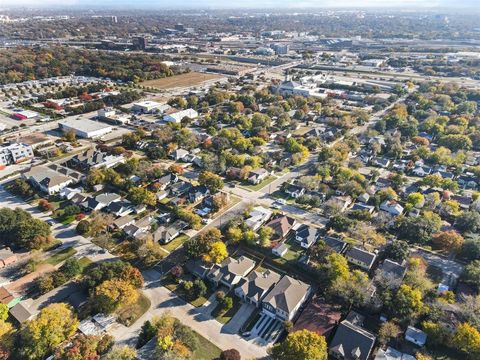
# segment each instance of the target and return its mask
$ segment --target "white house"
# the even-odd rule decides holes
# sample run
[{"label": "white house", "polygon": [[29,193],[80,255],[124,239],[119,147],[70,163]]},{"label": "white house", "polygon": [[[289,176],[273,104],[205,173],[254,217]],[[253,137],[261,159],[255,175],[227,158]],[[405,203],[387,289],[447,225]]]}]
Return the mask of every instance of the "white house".
[{"label": "white house", "polygon": [[385,200],[380,206],[380,209],[394,216],[398,216],[402,214],[404,210],[404,208],[398,203],[394,201]]},{"label": "white house", "polygon": [[189,108],[189,109],[182,110],[174,113],[168,114],[163,117],[163,120],[166,122],[180,123],[183,118],[186,117],[191,118],[189,119],[194,119],[198,117],[198,112],[193,109]]},{"label": "white house", "polygon": [[248,227],[255,231],[261,227],[271,216],[272,215],[272,211],[266,208],[259,206],[253,208],[245,222]]}]

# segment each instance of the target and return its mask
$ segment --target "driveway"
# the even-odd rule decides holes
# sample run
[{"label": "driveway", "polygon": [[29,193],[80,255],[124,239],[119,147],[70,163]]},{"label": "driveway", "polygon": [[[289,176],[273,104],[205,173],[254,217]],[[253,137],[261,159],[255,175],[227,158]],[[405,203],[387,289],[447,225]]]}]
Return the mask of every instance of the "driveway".
[{"label": "driveway", "polygon": [[162,314],[168,311],[173,316],[177,318],[183,323],[189,326],[221,349],[226,349],[235,348],[240,351],[242,358],[250,359],[253,358],[267,358],[267,348],[259,345],[251,341],[247,341],[238,335],[229,333],[225,331],[224,326],[209,315],[205,314],[203,308],[197,308],[186,302],[164,287],[160,283],[160,274],[153,270],[143,272],[146,282],[143,292],[151,301],[152,305],[146,313],[130,327],[126,327],[122,325],[117,326],[109,332],[119,343],[135,345],[141,327],[145,321]]},{"label": "driveway", "polygon": [[223,331],[230,334],[238,334],[241,328],[244,324],[249,318],[251,314],[255,311],[256,307],[252,304],[248,303],[242,303],[240,308],[227,324],[223,326]]}]

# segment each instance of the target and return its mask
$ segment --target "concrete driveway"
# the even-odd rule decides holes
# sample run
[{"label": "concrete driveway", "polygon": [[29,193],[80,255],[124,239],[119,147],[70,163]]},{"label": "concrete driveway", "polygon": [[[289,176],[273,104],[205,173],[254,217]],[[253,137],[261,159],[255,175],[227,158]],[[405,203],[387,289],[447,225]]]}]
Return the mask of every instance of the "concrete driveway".
[{"label": "concrete driveway", "polygon": [[256,307],[252,304],[248,303],[242,303],[240,308],[228,323],[224,326],[222,330],[227,333],[232,334],[238,334],[241,328],[244,324],[249,318],[251,314],[255,311]]}]

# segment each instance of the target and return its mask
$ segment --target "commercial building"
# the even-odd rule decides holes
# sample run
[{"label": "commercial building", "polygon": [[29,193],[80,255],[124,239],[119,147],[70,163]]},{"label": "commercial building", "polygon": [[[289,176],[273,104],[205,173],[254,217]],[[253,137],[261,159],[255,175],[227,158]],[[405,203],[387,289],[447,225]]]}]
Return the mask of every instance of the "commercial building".
[{"label": "commercial building", "polygon": [[112,132],[112,128],[111,126],[94,121],[85,119],[79,120],[70,119],[59,122],[59,127],[62,131],[67,132],[73,129],[78,137],[87,138],[98,138],[103,136],[108,133]]},{"label": "commercial building", "polygon": [[9,145],[0,147],[0,168],[8,165],[17,163],[28,160],[33,158],[34,156],[33,150],[31,146],[26,144],[20,143],[14,143]]},{"label": "commercial building", "polygon": [[40,115],[37,112],[29,110],[25,110],[23,111],[17,112],[13,114],[12,113],[12,118],[18,120],[22,120],[33,119]]},{"label": "commercial building", "polygon": [[148,101],[144,101],[138,102],[133,104],[132,111],[137,112],[144,113],[148,113],[160,111],[164,111],[169,108],[169,106],[155,101],[151,101],[147,100]]},{"label": "commercial building", "polygon": [[186,117],[191,118],[189,119],[194,119],[198,117],[198,112],[192,109],[187,109],[172,113],[164,116],[163,119],[166,122],[180,123],[183,118]]}]

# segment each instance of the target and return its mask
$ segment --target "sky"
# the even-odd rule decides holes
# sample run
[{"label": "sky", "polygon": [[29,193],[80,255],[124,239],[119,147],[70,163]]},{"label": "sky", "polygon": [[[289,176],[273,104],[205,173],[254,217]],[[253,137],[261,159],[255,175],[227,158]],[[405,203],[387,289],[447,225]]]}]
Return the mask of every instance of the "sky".
[{"label": "sky", "polygon": [[132,8],[236,8],[240,7],[247,8],[273,8],[334,7],[368,8],[377,7],[424,8],[480,8],[480,0],[242,0],[237,2],[230,0],[184,0],[180,1],[176,0],[0,0],[0,8],[17,7],[32,7],[36,8],[47,7],[73,7]]}]

